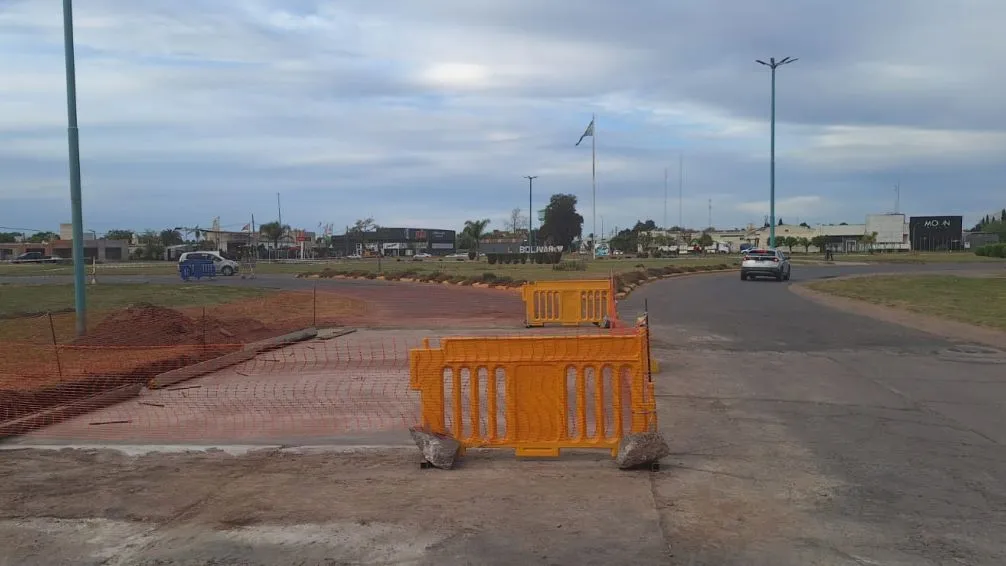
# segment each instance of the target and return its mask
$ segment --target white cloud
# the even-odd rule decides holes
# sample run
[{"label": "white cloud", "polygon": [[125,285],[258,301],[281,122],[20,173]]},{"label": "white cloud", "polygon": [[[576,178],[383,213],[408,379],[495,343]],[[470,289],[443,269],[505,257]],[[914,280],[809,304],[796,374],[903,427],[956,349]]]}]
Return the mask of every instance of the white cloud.
[{"label": "white cloud", "polygon": [[[269,215],[276,190],[290,194],[290,219],[311,226],[322,220],[345,224],[372,207],[380,222],[461,223],[468,215],[505,216],[524,192],[523,174],[538,174],[542,201],[555,191],[578,194],[585,217],[590,215],[590,147],[572,147],[593,113],[598,113],[598,211],[609,225],[631,225],[639,217],[662,216],[662,170],[686,153],[687,221],[704,225],[706,198],[715,199],[715,224],[734,225],[761,220],[767,178],[768,76],[751,61],[750,44],[770,52],[783,47],[802,57],[780,83],[780,193],[804,196],[779,200],[780,215],[863,214],[875,206],[866,188],[921,168],[966,168],[954,197],[969,196],[968,210],[1003,207],[997,186],[1006,139],[1006,120],[999,120],[994,72],[1006,56],[1002,46],[970,30],[992,28],[998,4],[973,0],[968,13],[949,18],[944,3],[914,0],[910,12],[901,5],[790,6],[783,16],[760,22],[761,14],[778,14],[782,0],[753,0],[740,20],[722,18],[723,3],[686,5],[553,2],[384,1],[220,0],[193,9],[172,0],[93,0],[76,5],[78,94],[85,181],[97,206],[84,206],[96,221],[116,208],[99,199],[143,187],[130,202],[144,222],[194,223],[157,199],[202,198],[226,217],[235,204]],[[66,146],[61,17],[46,2],[6,2],[0,20],[0,73],[0,191],[6,210],[47,225],[62,220],[63,211],[49,214],[29,200],[63,193],[58,178],[65,173]],[[934,210],[949,206],[940,181],[928,175],[913,182],[913,196]],[[942,64],[928,65],[920,53]]]}]

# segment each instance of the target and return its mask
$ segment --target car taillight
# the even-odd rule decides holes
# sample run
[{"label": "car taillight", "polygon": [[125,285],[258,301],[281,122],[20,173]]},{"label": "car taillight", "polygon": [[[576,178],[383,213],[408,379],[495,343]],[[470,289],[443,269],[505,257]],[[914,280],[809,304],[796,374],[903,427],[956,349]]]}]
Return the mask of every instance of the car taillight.
[{"label": "car taillight", "polygon": [[779,259],[777,258],[772,258],[772,261],[776,263],[780,262],[779,261]]}]

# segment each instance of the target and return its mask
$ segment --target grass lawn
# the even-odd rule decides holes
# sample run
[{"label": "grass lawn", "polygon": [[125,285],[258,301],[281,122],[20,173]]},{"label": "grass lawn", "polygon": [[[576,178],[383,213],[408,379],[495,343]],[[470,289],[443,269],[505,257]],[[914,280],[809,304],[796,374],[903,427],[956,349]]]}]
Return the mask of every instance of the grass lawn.
[{"label": "grass lawn", "polygon": [[[898,263],[917,264],[942,263],[1006,263],[1005,259],[978,256],[971,252],[925,252],[858,254],[835,254],[835,261],[840,262]],[[821,259],[821,254],[810,254],[802,257]]]},{"label": "grass lawn", "polygon": [[818,282],[809,285],[811,289],[845,297],[973,324],[1006,330],[1006,277],[964,277],[937,275],[903,276],[882,276]]},{"label": "grass lawn", "polygon": [[[116,284],[104,285],[87,285],[87,303],[90,311],[102,311],[123,308],[133,303],[144,302],[172,308],[218,304],[262,295],[271,292],[265,289],[223,286],[191,285]],[[0,317],[17,313],[55,312],[74,308],[73,285],[0,285]]]},{"label": "grass lawn", "polygon": [[[738,256],[718,255],[719,256],[652,259],[609,259],[583,262],[585,270],[555,270],[552,265],[540,264],[489,264],[485,261],[458,261],[429,259],[421,261],[387,259],[381,260],[380,269],[383,274],[394,274],[409,271],[420,273],[441,273],[453,276],[476,277],[488,272],[518,280],[581,279],[603,279],[615,274],[650,268],[662,268],[666,266],[735,265],[739,262]],[[338,273],[361,272],[378,272],[379,266],[376,260],[368,259],[306,266],[301,265],[300,273],[309,274],[327,269]]]},{"label": "grass lawn", "polygon": [[[125,275],[178,275],[177,262],[164,262],[131,262],[100,264],[97,267],[97,275],[99,279],[104,276]],[[37,276],[69,276],[73,274],[73,267],[69,265],[19,264],[0,264],[0,277]],[[309,263],[263,263],[256,265],[256,273],[267,274],[299,273],[315,264]],[[86,267],[86,274],[90,275],[91,265]]]}]

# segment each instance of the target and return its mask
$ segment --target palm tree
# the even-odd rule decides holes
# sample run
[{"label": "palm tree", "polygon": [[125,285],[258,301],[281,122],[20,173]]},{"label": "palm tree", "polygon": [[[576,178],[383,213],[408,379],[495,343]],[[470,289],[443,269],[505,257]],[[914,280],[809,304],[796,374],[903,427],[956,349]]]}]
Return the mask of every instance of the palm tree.
[{"label": "palm tree", "polygon": [[861,238],[861,242],[866,245],[868,249],[868,253],[873,254],[873,246],[877,241],[878,232],[873,232],[870,234],[866,234]]},{"label": "palm tree", "polygon": [[274,250],[278,249],[278,241],[290,230],[290,226],[281,224],[277,221],[266,223],[260,226],[260,233],[273,243],[273,248]]},{"label": "palm tree", "polygon": [[485,238],[486,229],[490,222],[489,218],[479,220],[470,220],[466,221],[461,234],[461,242],[464,247],[468,248],[469,252],[469,259],[477,259],[481,239]]}]

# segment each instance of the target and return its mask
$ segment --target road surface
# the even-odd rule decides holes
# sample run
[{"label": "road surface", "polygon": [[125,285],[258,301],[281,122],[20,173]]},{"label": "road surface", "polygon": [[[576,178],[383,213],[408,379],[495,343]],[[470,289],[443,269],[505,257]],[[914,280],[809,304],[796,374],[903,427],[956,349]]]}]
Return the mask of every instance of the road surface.
[{"label": "road surface", "polygon": [[875,266],[837,269],[794,266],[792,283],[770,281],[742,282],[737,275],[712,275],[657,282],[641,288],[619,306],[623,314],[638,312],[648,303],[656,355],[664,361],[664,371],[658,378],[662,427],[673,441],[676,480],[657,483],[656,498],[670,549],[701,564],[1006,564],[1006,355],[903,327],[832,310],[792,293],[789,284],[857,272],[981,270],[978,266]]}]

